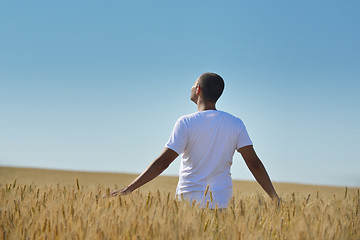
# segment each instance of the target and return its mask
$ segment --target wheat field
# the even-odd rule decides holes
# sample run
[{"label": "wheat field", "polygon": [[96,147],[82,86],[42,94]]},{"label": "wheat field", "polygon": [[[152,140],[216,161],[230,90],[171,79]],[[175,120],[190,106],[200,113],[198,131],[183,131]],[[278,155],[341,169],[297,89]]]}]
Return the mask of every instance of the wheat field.
[{"label": "wheat field", "polygon": [[360,202],[359,189],[274,183],[275,187],[282,199],[280,204],[273,203],[258,186],[256,182],[246,182],[234,181],[234,197],[226,211],[202,209],[191,203],[175,201],[174,193],[177,177],[160,177],[129,195],[102,199],[102,195],[115,188],[129,183],[135,176],[122,174],[73,172],[0,167],[0,239],[360,239],[360,227],[359,206]]}]

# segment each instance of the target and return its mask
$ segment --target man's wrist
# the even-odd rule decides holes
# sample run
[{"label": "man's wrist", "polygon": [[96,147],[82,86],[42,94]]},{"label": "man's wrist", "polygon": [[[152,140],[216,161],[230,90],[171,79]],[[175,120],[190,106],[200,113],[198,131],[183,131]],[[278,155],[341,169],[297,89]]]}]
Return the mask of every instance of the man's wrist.
[{"label": "man's wrist", "polygon": [[130,184],[130,186],[129,184],[126,188],[126,192],[129,192],[130,193],[134,191],[133,187],[134,186]]},{"label": "man's wrist", "polygon": [[278,193],[272,193],[274,194],[270,195],[271,198],[275,200],[279,200],[279,198],[277,194]]}]

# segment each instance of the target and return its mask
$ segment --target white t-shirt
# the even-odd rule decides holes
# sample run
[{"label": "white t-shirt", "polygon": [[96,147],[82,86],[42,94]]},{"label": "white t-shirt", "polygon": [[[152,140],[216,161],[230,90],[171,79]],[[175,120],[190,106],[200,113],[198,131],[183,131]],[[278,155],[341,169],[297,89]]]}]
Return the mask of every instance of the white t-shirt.
[{"label": "white t-shirt", "polygon": [[[216,205],[220,208],[226,208],[232,195],[232,182],[230,170],[234,153],[238,149],[245,146],[252,145],[252,142],[242,121],[242,120],[226,112],[214,110],[207,110],[180,117],[175,125],[169,140],[165,147],[171,149],[180,155],[182,153],[182,158],[179,173],[179,179],[176,194],[191,202],[195,199],[203,208],[209,200],[209,207],[213,209]],[[209,185],[209,191],[204,199],[204,195],[207,185]],[[210,198],[210,190],[212,194],[212,202]]]}]

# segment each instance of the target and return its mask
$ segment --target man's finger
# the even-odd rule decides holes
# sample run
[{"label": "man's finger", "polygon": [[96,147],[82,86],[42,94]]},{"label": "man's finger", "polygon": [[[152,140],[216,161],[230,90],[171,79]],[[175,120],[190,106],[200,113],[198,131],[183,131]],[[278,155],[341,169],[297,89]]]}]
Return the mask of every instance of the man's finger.
[{"label": "man's finger", "polygon": [[116,189],[114,192],[113,190],[110,194],[110,196],[117,196],[118,195],[118,191]]}]

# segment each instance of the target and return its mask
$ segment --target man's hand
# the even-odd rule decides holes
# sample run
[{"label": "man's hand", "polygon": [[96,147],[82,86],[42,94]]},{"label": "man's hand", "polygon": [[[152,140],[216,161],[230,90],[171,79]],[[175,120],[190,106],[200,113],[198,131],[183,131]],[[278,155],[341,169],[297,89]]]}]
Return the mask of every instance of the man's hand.
[{"label": "man's hand", "polygon": [[110,191],[110,196],[113,197],[119,195],[126,195],[131,193],[130,189],[129,187],[126,187],[122,188],[115,190],[111,192]]},{"label": "man's hand", "polygon": [[114,197],[120,195],[126,195],[131,193],[132,192],[129,186],[125,187],[115,190],[111,192],[108,190],[110,192],[108,192],[102,196],[103,198],[110,197]]}]

